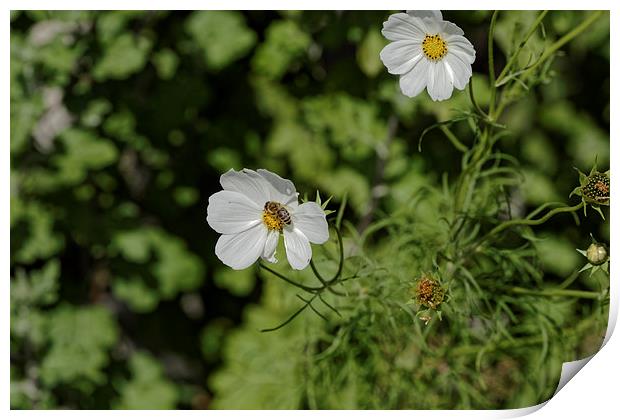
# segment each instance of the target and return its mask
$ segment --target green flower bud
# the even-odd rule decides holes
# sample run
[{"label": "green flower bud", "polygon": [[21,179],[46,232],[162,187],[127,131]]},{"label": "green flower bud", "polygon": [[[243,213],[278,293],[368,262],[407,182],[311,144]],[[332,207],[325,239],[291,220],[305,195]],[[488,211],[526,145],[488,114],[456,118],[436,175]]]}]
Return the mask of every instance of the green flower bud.
[{"label": "green flower bud", "polygon": [[603,172],[596,171],[596,167],[595,165],[587,176],[578,169],[574,168],[579,172],[579,181],[580,185],[573,190],[570,195],[576,194],[576,195],[580,196],[585,204],[589,204],[596,208],[601,205],[609,205],[610,201],[610,180],[609,171]]},{"label": "green flower bud", "polygon": [[610,195],[610,179],[605,173],[595,172],[586,178],[585,185],[582,186],[582,192],[584,197],[589,201],[598,204],[608,204]]},{"label": "green flower bud", "polygon": [[416,301],[421,305],[431,309],[437,309],[444,300],[445,295],[445,291],[439,282],[437,276],[430,274],[423,274],[418,280],[417,284],[414,291]]},{"label": "green flower bud", "polygon": [[586,257],[589,263],[596,266],[604,264],[608,259],[608,253],[607,249],[604,244],[597,243],[593,243],[586,249]]}]

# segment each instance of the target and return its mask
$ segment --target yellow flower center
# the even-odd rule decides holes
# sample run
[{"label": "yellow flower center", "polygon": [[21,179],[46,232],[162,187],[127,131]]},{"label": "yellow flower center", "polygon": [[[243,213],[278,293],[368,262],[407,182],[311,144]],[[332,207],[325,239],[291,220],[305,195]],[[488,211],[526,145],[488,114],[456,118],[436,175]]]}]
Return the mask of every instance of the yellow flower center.
[{"label": "yellow flower center", "polygon": [[280,219],[278,218],[277,214],[273,214],[268,212],[269,211],[264,211],[263,214],[262,218],[263,222],[268,229],[270,230],[274,230],[281,231],[284,225]]},{"label": "yellow flower center", "polygon": [[283,227],[291,223],[291,218],[289,213],[287,209],[282,204],[275,202],[270,201],[265,204],[264,209],[262,217],[263,222],[269,230],[282,231]]},{"label": "yellow flower center", "polygon": [[446,55],[448,51],[447,44],[443,38],[439,34],[431,35],[427,34],[424,39],[422,43],[422,49],[424,54],[428,59],[432,61],[436,61],[442,59]]}]

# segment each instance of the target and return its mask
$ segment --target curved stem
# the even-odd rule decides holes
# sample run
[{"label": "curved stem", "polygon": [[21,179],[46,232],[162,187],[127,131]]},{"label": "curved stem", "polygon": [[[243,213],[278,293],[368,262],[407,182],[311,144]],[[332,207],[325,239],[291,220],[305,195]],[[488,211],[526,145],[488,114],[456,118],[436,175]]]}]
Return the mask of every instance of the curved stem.
[{"label": "curved stem", "polygon": [[497,77],[496,87],[502,84],[503,79],[512,66],[518,58],[519,54],[538,27],[548,12],[549,11],[545,10],[540,13],[537,18],[532,25],[526,35],[510,58],[507,63],[503,69]]},{"label": "curved stem", "polygon": [[310,293],[315,293],[320,291],[324,289],[324,287],[314,287],[306,286],[302,284],[289,279],[285,276],[268,267],[261,262],[259,262],[259,266],[272,274],[290,284]]},{"label": "curved stem", "polygon": [[313,259],[311,259],[310,262],[310,266],[314,274],[317,278],[324,286],[326,285],[326,281],[324,279],[320,274],[317,269],[314,263]]},{"label": "curved stem", "polygon": [[537,67],[545,61],[558,50],[589,27],[592,23],[602,15],[603,11],[595,11],[579,25],[562,37],[549,47],[537,61],[530,67],[526,71],[523,76],[524,79]]},{"label": "curved stem", "polygon": [[470,99],[471,102],[475,109],[484,119],[488,119],[488,115],[482,109],[477,102],[475,98],[473,84],[473,75],[469,83],[468,87],[468,91]]},{"label": "curved stem", "polygon": [[499,11],[495,10],[493,14],[491,20],[488,36],[488,53],[489,81],[489,85],[491,89],[491,96],[489,104],[489,115],[493,115],[495,107],[495,100],[496,92],[495,81],[494,56],[493,45],[494,47],[494,33],[495,29],[496,21]]},{"label": "curved stem", "polygon": [[544,216],[538,219],[515,219],[507,221],[497,226],[473,244],[471,245],[471,249],[475,250],[476,248],[494,235],[512,226],[521,225],[527,225],[531,226],[535,225],[539,225],[545,222],[556,214],[567,212],[572,213],[582,208],[585,204],[582,202],[577,205],[570,207],[562,207],[551,210]]},{"label": "curved stem", "polygon": [[456,149],[463,153],[467,152],[469,150],[467,146],[466,146],[458,140],[458,139],[447,126],[443,125],[440,128],[440,129],[450,141],[454,146]]},{"label": "curved stem", "polygon": [[566,205],[562,202],[548,202],[541,205],[527,215],[526,219],[531,219],[540,213],[547,208],[555,205],[564,206]]},{"label": "curved stem", "polygon": [[581,202],[575,206],[569,207],[564,207],[558,208],[551,210],[546,214],[538,219],[516,219],[507,221],[497,226],[488,233],[485,237],[492,236],[512,226],[519,225],[539,225],[545,222],[555,215],[560,213],[571,212],[577,211],[583,207],[585,203]]},{"label": "curved stem", "polygon": [[310,265],[310,266],[313,272],[317,278],[321,283],[323,285],[322,289],[326,289],[333,293],[334,294],[340,296],[346,296],[346,294],[333,289],[332,284],[333,286],[333,282],[328,282],[321,276],[312,259],[311,258]]},{"label": "curved stem", "polygon": [[335,230],[337,235],[337,237],[339,244],[339,254],[340,254],[338,270],[336,274],[334,276],[327,284],[331,284],[337,280],[340,276],[342,272],[344,264],[344,250],[342,238],[340,231],[337,227]]},{"label": "curved stem", "polygon": [[312,301],[316,298],[317,294],[313,295],[308,301],[304,300],[305,304],[302,306],[288,318],[283,322],[277,326],[272,328],[262,329],[259,331],[264,332],[270,332],[275,331],[285,326],[291,322],[309,306],[311,307],[311,305]]},{"label": "curved stem", "polygon": [[[314,263],[313,259],[310,260],[310,266],[314,274],[323,286],[319,288],[310,288],[315,292],[320,292],[326,289],[337,295],[341,296],[345,296],[345,294],[335,290],[331,287],[337,282],[342,272],[344,263],[344,251],[342,237],[339,229],[335,228],[336,233],[339,245],[339,262],[338,269],[336,273],[330,280],[326,280],[319,272],[317,268]],[[293,282],[288,279],[284,280],[295,285],[298,287],[307,287],[294,282]],[[275,274],[282,278],[285,277],[278,274]],[[307,288],[303,290],[309,291]]]},{"label": "curved stem", "polygon": [[579,277],[580,271],[575,270],[571,275],[564,280],[561,284],[556,287],[559,289],[564,289],[570,285]]},{"label": "curved stem", "polygon": [[[521,81],[526,80],[537,67],[546,61],[549,57],[566,44],[585,30],[597,19],[602,15],[603,11],[595,11],[579,25],[554,43],[542,54],[540,58],[525,71],[522,73]],[[505,108],[508,104],[508,101],[502,100],[494,114],[490,112],[492,120],[497,120]],[[520,83],[516,83],[512,86],[511,91],[522,86]],[[512,95],[501,95],[509,97]]]}]

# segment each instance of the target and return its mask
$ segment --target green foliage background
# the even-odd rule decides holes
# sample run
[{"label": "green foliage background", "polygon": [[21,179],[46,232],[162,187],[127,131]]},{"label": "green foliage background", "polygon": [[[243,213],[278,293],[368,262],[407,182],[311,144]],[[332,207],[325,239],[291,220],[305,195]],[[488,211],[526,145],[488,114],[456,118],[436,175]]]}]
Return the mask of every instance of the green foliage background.
[{"label": "green foliage background", "polygon": [[[412,209],[412,199],[427,186],[441,187],[443,173],[451,180],[459,171],[460,157],[437,129],[427,135],[420,154],[417,140],[424,129],[468,106],[467,93],[456,91],[450,100],[434,104],[425,93],[412,100],[399,93],[397,77],[389,75],[378,58],[386,42],[379,32],[389,13],[316,11],[79,12],[17,11],[11,13],[11,402],[12,408],[472,408],[517,407],[539,403],[555,389],[561,363],[597,351],[607,315],[560,347],[536,345],[508,353],[449,360],[442,353],[431,359],[414,346],[382,341],[380,328],[351,327],[336,338],[350,345],[333,348],[342,371],[309,356],[308,349],[327,334],[323,320],[309,312],[279,332],[259,333],[287,318],[298,304],[290,287],[252,269],[237,272],[226,268],[212,253],[217,236],[205,223],[207,198],[219,188],[219,175],[230,168],[267,168],[293,180],[301,193],[335,195],[330,207],[336,209],[346,193],[345,220],[361,230],[371,222],[409,208],[417,230],[432,232],[435,213],[432,199]],[[524,180],[516,190],[521,212],[549,201],[565,201],[578,180],[573,165],[587,172],[597,156],[599,168],[609,167],[609,17],[607,13],[556,57],[543,83],[506,111],[504,121],[511,133],[500,141],[501,149],[519,159]],[[548,282],[559,283],[585,262],[574,248],[586,249],[590,234],[609,243],[609,224],[590,216],[578,227],[565,215],[544,226],[536,243],[539,268]],[[478,51],[473,78],[481,105],[488,102],[486,39],[489,11],[447,11],[443,17],[461,26]],[[536,311],[559,331],[600,310],[591,302],[533,300]],[[583,20],[585,12],[552,11],[522,54],[525,61]],[[502,66],[520,34],[536,18],[536,12],[502,11],[496,27],[496,62]],[[367,245],[388,265],[398,256],[401,279],[419,276],[416,251],[377,237]],[[575,284],[596,291],[599,278],[582,275]],[[526,330],[543,322],[527,313],[519,321]],[[337,393],[325,395],[321,383],[341,384]],[[425,328],[416,318],[401,326],[401,330]],[[387,143],[389,120],[399,123],[394,137]],[[467,138],[467,126],[454,125],[454,132]],[[362,285],[354,305],[365,305]]]}]

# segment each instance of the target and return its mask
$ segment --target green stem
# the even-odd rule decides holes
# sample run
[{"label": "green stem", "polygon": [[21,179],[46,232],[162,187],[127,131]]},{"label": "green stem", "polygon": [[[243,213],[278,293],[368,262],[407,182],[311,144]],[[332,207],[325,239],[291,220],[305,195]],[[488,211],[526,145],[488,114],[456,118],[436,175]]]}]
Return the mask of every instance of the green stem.
[{"label": "green stem", "polygon": [[325,280],[323,276],[319,272],[317,268],[314,263],[313,259],[310,260],[310,266],[314,274],[324,287],[321,288],[317,288],[317,290],[326,289],[337,295],[343,296],[346,295],[333,289],[331,286],[333,286],[339,278],[341,274],[343,269],[344,259],[344,251],[342,237],[339,229],[335,228],[336,233],[339,245],[339,262],[338,269],[335,275],[329,280]]},{"label": "green stem", "polygon": [[[478,353],[480,350],[485,349],[488,351],[499,350],[506,350],[526,346],[539,344],[545,342],[545,338],[542,334],[537,336],[523,337],[502,340],[497,342],[492,342],[481,345],[465,345],[454,348],[447,353],[451,356],[456,357],[465,356]],[[563,336],[566,337],[578,335],[582,334],[592,328],[592,324],[596,322],[596,321],[590,318],[583,321],[573,328],[562,332]]]},{"label": "green stem", "polygon": [[488,35],[488,56],[489,78],[489,85],[491,88],[491,95],[489,105],[489,115],[493,115],[494,110],[495,106],[495,98],[496,94],[495,81],[494,54],[493,48],[494,44],[494,33],[495,29],[496,21],[499,11],[495,10],[493,14],[491,20],[490,27]]},{"label": "green stem", "polygon": [[515,219],[507,221],[497,226],[488,233],[485,238],[492,236],[512,226],[519,225],[527,225],[531,226],[535,225],[539,225],[545,222],[555,215],[561,213],[570,212],[574,212],[580,209],[585,205],[581,202],[575,206],[569,207],[564,207],[558,208],[551,210],[545,215],[538,219]]},{"label": "green stem", "polygon": [[[526,80],[537,67],[543,63],[553,54],[562,47],[584,31],[602,15],[603,11],[596,11],[591,14],[583,22],[550,46],[537,61],[524,72],[521,78],[522,81]],[[494,114],[490,113],[493,120],[497,120],[505,108],[508,104],[508,101],[501,101]],[[520,85],[522,84],[516,83],[512,85],[511,91],[522,86]],[[512,95],[504,95],[503,96],[509,97]]]},{"label": "green stem", "polygon": [[602,295],[598,292],[589,291],[558,289],[546,289],[540,290],[530,289],[519,287],[513,287],[511,288],[507,288],[506,291],[513,294],[520,294],[542,296],[573,297],[587,299],[599,299]]},{"label": "green stem", "polygon": [[454,146],[456,149],[463,153],[467,152],[469,149],[462,143],[458,140],[458,139],[447,126],[443,125],[439,127],[440,129],[450,141]]},{"label": "green stem", "polygon": [[326,284],[326,282],[320,274],[317,269],[314,263],[313,259],[311,259],[310,262],[310,266],[314,274],[321,283],[325,286]]},{"label": "green stem", "polygon": [[502,84],[503,79],[508,71],[512,68],[512,66],[518,58],[519,54],[538,27],[549,11],[545,10],[540,13],[537,18],[532,25],[526,35],[510,58],[505,66],[502,71],[497,78],[496,87],[499,87],[498,84]]},{"label": "green stem", "polygon": [[279,273],[268,267],[261,262],[259,262],[259,267],[267,271],[286,282],[303,290],[311,293],[315,293],[324,290],[324,287],[314,287],[306,286],[302,284],[289,279],[285,276]]},{"label": "green stem", "polygon": [[333,289],[332,284],[333,286],[333,281],[328,282],[322,277],[318,271],[318,270],[314,264],[314,262],[311,258],[310,265],[313,272],[317,278],[321,283],[323,285],[323,289],[327,289],[328,290],[334,294],[340,296],[346,296],[346,294]]},{"label": "green stem", "polygon": [[576,270],[569,276],[559,285],[556,287],[559,289],[564,289],[573,283],[579,276],[580,272]]},{"label": "green stem", "polygon": [[340,276],[343,270],[344,262],[344,250],[342,237],[339,228],[334,229],[336,232],[339,245],[339,264],[337,273],[334,275],[332,279],[327,282],[330,285],[334,283]]},{"label": "green stem", "polygon": [[484,161],[485,155],[489,153],[491,149],[488,146],[488,140],[490,131],[489,127],[485,127],[478,143],[474,146],[473,155],[471,161],[461,175],[456,190],[455,212],[458,213],[465,212],[468,208],[471,195],[471,191],[475,183],[480,170],[481,165]]},{"label": "green stem", "polygon": [[524,74],[523,78],[526,79],[533,70],[545,61],[558,50],[589,27],[592,23],[602,15],[603,11],[595,11],[579,25],[558,40],[547,49],[543,54]]},{"label": "green stem", "polygon": [[475,109],[480,115],[483,118],[488,120],[488,115],[482,109],[477,102],[475,98],[473,84],[473,75],[469,82],[468,89],[470,100]]}]

